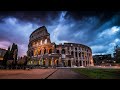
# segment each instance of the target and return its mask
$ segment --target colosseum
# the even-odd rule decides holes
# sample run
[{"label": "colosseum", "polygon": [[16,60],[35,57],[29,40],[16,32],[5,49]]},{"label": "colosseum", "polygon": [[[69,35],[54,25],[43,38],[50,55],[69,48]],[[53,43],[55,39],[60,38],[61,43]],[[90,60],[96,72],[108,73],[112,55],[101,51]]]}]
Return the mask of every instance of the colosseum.
[{"label": "colosseum", "polygon": [[56,45],[56,44],[51,42],[50,37],[50,35],[47,30],[45,26],[41,26],[43,27],[40,27],[34,31],[32,33],[29,38],[29,42],[28,47],[27,56],[31,58],[30,59],[28,62],[28,65],[38,65],[43,67],[47,66],[48,67],[72,67],[87,66],[91,66],[95,65],[93,63],[92,52],[91,48],[87,46],[82,44],[72,43],[67,43]]}]

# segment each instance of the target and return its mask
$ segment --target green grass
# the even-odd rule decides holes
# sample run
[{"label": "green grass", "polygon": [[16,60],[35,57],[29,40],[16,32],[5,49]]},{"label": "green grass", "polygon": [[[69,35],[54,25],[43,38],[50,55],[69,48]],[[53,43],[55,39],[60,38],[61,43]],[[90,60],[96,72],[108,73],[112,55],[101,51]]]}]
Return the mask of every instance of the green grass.
[{"label": "green grass", "polygon": [[73,68],[75,69],[71,69],[74,71],[81,74],[88,76],[89,78],[96,79],[120,79],[120,69],[105,69],[91,68]]}]

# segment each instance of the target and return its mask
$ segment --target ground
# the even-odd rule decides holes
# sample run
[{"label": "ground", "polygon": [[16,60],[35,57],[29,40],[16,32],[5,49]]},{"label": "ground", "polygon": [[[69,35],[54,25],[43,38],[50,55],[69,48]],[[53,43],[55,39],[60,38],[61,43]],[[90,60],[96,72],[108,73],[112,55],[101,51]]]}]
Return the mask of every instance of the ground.
[{"label": "ground", "polygon": [[76,73],[70,69],[32,69],[28,70],[0,70],[0,79],[86,79],[86,77],[77,73]]},{"label": "ground", "polygon": [[[38,69],[31,69],[27,70],[29,69],[23,70],[0,70],[0,79],[95,79],[99,78],[98,79],[100,78],[100,79],[104,78],[102,79],[120,79],[120,75],[119,77],[120,71],[120,67],[89,67],[85,68],[81,67],[82,68],[58,68],[52,69],[54,68]],[[98,78],[98,75],[100,77]],[[97,78],[96,77],[97,76]]]}]

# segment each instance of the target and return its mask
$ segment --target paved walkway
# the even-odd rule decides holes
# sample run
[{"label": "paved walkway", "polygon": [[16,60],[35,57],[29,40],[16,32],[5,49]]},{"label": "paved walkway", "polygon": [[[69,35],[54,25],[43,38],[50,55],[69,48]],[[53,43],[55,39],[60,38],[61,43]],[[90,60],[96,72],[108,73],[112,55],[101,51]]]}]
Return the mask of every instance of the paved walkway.
[{"label": "paved walkway", "polygon": [[29,70],[0,70],[0,79],[43,79],[47,77],[56,70],[58,69],[31,69]]},{"label": "paved walkway", "polygon": [[70,69],[31,69],[29,70],[0,70],[0,79],[88,79],[88,78],[84,76],[77,73],[76,73]]},{"label": "paved walkway", "polygon": [[75,72],[70,69],[58,69],[57,71],[52,74],[52,75],[47,78],[48,79],[89,79],[89,78],[83,75],[79,74]]}]

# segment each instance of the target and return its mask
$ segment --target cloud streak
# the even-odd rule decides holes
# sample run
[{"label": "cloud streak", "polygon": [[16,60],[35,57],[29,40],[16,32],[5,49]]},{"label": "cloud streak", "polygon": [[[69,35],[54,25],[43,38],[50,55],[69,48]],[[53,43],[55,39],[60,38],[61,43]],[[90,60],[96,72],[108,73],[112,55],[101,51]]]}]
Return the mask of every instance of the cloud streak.
[{"label": "cloud streak", "polygon": [[82,11],[78,12],[62,11],[43,11],[25,12],[19,11],[21,12],[8,12],[8,14],[6,13],[5,12],[0,14],[0,48],[6,48],[6,50],[10,44],[11,46],[13,42],[17,44],[19,49],[19,56],[27,55],[26,54],[28,46],[29,38],[30,34],[36,29],[41,26],[44,25],[47,27],[49,34],[50,32],[51,41],[57,43],[57,44],[67,42],[79,43],[87,45],[91,47],[92,49],[93,54],[108,53],[113,53],[114,47],[116,45],[120,45],[120,22],[119,24],[120,18],[120,13],[118,12],[106,12]]}]

